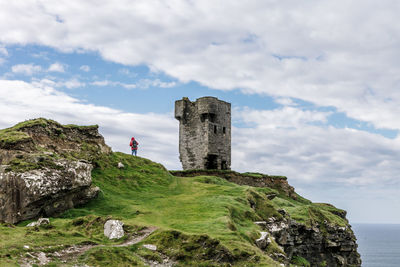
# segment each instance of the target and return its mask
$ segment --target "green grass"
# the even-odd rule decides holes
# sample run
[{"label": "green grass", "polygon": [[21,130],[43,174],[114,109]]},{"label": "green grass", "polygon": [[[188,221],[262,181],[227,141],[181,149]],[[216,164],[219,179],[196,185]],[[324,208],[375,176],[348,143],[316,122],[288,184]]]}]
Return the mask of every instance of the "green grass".
[{"label": "green grass", "polygon": [[31,138],[29,135],[23,132],[17,131],[11,128],[7,129],[0,130],[0,148],[6,148],[10,146],[19,142],[22,142],[30,140]]},{"label": "green grass", "polygon": [[272,200],[272,203],[276,209],[283,209],[288,212],[292,219],[293,219],[308,226],[314,226],[317,224],[324,225],[325,220],[329,223],[339,226],[344,226],[348,225],[348,221],[344,218],[337,215],[345,211],[336,208],[331,205],[318,203],[313,203],[303,198],[298,200],[294,200],[290,198],[280,195],[281,196]]},{"label": "green grass", "polygon": [[305,259],[299,256],[293,256],[292,261],[291,259],[291,263],[296,265],[297,266],[307,267],[311,267],[311,264]]},{"label": "green grass", "polygon": [[[57,218],[51,218],[52,228],[26,228],[27,220],[13,228],[5,225],[0,226],[0,265],[16,263],[25,252],[22,245],[30,245],[30,251],[42,251],[47,248],[51,250],[58,246],[65,246],[87,242],[105,245],[91,250],[82,255],[78,260],[95,266],[125,266],[143,264],[138,255],[145,258],[159,260],[160,255],[142,249],[140,245],[118,248],[110,246],[122,240],[109,240],[104,237],[102,228],[105,221],[110,218],[123,220],[126,230],[132,233],[144,226],[155,226],[160,228],[144,242],[157,245],[160,252],[185,265],[203,266],[226,265],[231,261],[236,266],[277,266],[275,262],[267,256],[270,252],[280,252],[279,247],[273,242],[265,254],[254,245],[255,239],[259,238],[260,228],[252,222],[273,216],[279,218],[283,216],[276,209],[284,208],[295,219],[308,224],[326,219],[341,226],[346,221],[334,214],[340,210],[325,204],[314,204],[304,199],[294,200],[281,194],[276,190],[268,188],[255,188],[248,186],[240,186],[229,182],[222,178],[212,176],[180,177],[173,176],[161,165],[140,157],[134,157],[121,153],[112,153],[96,160],[92,174],[94,184],[101,188],[100,196],[83,207],[68,210]],[[268,200],[267,195],[273,193],[279,195],[272,200]],[[126,168],[117,169],[118,162],[122,162]]]}]

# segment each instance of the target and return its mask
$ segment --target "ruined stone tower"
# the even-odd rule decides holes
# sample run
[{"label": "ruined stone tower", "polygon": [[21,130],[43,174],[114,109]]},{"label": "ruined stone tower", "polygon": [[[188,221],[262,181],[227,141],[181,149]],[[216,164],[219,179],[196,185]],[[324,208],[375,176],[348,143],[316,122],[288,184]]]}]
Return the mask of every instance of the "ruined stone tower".
[{"label": "ruined stone tower", "polygon": [[231,104],[220,100],[214,97],[203,97],[198,99],[192,103],[186,96],[182,99],[175,102],[175,118],[180,121],[179,136],[179,145],[180,159],[184,170],[191,169],[230,169],[231,161]]}]

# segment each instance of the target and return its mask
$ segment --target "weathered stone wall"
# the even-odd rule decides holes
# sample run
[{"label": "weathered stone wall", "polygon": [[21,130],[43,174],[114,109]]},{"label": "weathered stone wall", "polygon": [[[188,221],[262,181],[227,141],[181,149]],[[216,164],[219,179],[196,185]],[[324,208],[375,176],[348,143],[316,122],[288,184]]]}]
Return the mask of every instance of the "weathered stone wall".
[{"label": "weathered stone wall", "polygon": [[184,98],[175,102],[175,118],[180,121],[179,146],[180,158],[184,170],[191,169],[230,169],[231,159],[231,105],[214,97],[203,97],[196,100],[195,102],[191,102],[188,98]]}]

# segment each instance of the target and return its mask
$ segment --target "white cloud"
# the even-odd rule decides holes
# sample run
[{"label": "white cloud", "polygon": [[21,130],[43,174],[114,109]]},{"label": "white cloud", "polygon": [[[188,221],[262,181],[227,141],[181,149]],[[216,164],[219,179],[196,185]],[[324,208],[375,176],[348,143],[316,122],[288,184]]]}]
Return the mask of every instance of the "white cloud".
[{"label": "white cloud", "polygon": [[104,80],[100,81],[95,81],[91,83],[92,85],[99,86],[118,86],[122,87],[126,89],[133,89],[135,88],[146,89],[150,87],[170,88],[176,85],[176,83],[174,82],[164,82],[158,79],[153,80],[149,79],[142,79],[137,82],[138,83],[127,84],[129,83],[124,83],[117,81]]},{"label": "white cloud", "polygon": [[280,97],[275,99],[275,102],[285,106],[297,106],[297,104],[290,98],[284,97]]},{"label": "white cloud", "polygon": [[113,81],[107,80],[103,80],[101,81],[95,81],[91,83],[92,85],[104,87],[105,86],[118,86],[122,87],[126,89],[132,89],[137,88],[137,85],[135,84],[128,84],[120,82]]},{"label": "white cloud", "polygon": [[12,68],[11,68],[13,73],[22,74],[29,76],[31,76],[36,73],[39,72],[43,71],[42,70],[41,66],[37,65],[35,65],[32,63],[28,64],[20,64],[12,66]]},{"label": "white cloud", "polygon": [[55,81],[50,79],[44,78],[46,79],[32,79],[32,84],[33,86],[42,88],[47,86],[51,87],[55,87],[59,88],[60,87],[64,87],[70,89],[72,89],[86,86],[86,83],[82,82],[75,78],[63,81]]},{"label": "white cloud", "polygon": [[328,112],[308,111],[309,110],[304,111],[300,109],[292,107],[285,107],[281,109],[267,110],[255,110],[247,107],[237,112],[235,118],[238,119],[248,124],[253,124],[257,125],[260,129],[269,128],[271,129],[276,128],[296,128],[296,129],[309,123],[318,122],[326,122],[328,116],[332,113]]},{"label": "white cloud", "polygon": [[176,86],[176,82],[164,82],[159,79],[153,79],[155,80],[147,79],[142,79],[137,83],[137,87],[139,88],[146,89],[150,87],[151,87],[170,88]]},{"label": "white cloud", "polygon": [[48,72],[61,72],[61,73],[65,72],[65,65],[57,62],[52,64],[51,64],[48,69]]},{"label": "white cloud", "polygon": [[172,114],[156,114],[152,113],[144,114],[127,113],[122,111],[92,104],[85,104],[80,101],[54,89],[54,82],[48,80],[44,80],[30,84],[22,81],[18,81],[0,80],[0,112],[2,115],[0,118],[0,128],[8,127],[18,122],[28,119],[40,117],[50,118],[65,124],[73,123],[83,125],[99,124],[101,133],[105,136],[106,143],[112,146],[114,151],[130,152],[129,141],[131,136],[135,136],[138,140],[140,144],[139,155],[149,158],[155,161],[160,162],[169,168],[176,169],[180,166],[178,158],[178,122],[174,119]]},{"label": "white cloud", "polygon": [[89,72],[90,70],[90,66],[86,65],[82,65],[80,68],[80,70],[81,70],[85,72]]},{"label": "white cloud", "polygon": [[64,86],[69,89],[77,88],[82,87],[83,87],[87,84],[81,82],[77,79],[75,78],[73,78],[64,82]]}]

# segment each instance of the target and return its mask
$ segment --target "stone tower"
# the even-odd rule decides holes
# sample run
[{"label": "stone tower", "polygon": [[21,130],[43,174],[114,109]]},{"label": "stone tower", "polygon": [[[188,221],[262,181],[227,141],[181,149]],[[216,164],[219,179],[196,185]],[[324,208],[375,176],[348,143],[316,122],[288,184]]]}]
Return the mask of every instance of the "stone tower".
[{"label": "stone tower", "polygon": [[179,133],[179,145],[180,159],[184,170],[191,169],[230,169],[231,161],[231,104],[220,100],[214,97],[203,97],[198,99],[192,103],[186,96],[182,100],[175,101],[175,118],[179,120],[180,124]]}]

